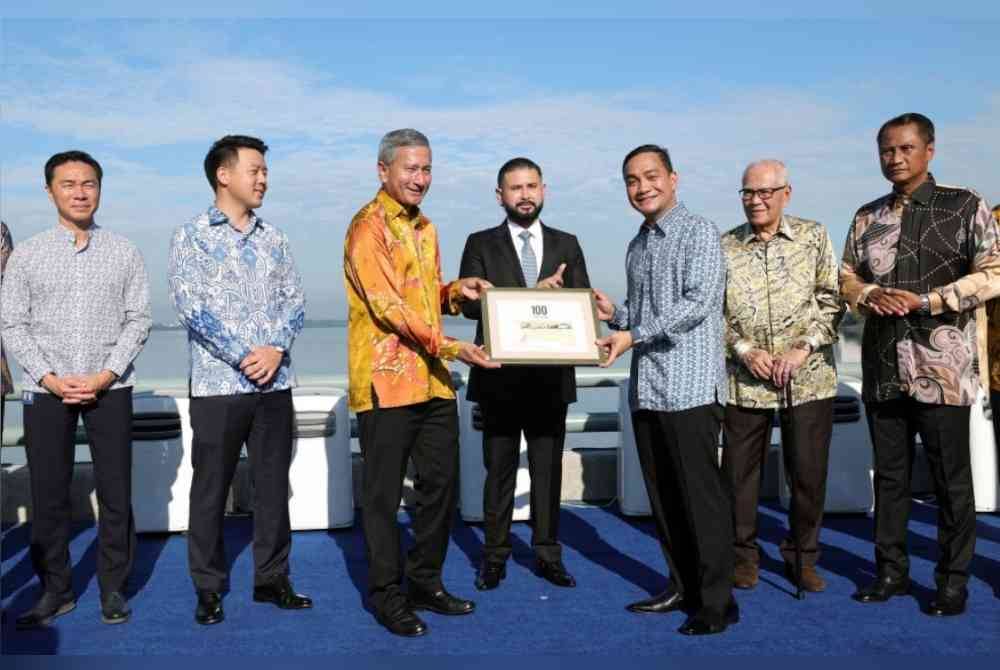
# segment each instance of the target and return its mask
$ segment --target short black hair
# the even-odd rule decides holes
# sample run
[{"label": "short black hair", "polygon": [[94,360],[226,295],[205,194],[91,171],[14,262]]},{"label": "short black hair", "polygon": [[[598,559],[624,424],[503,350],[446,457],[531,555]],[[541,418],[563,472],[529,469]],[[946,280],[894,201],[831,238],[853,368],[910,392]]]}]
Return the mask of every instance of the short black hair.
[{"label": "short black hair", "polygon": [[95,170],[99,186],[103,177],[103,171],[101,166],[96,159],[87,153],[79,150],[71,150],[55,154],[48,159],[44,168],[44,173],[46,186],[50,186],[54,177],[54,172],[57,167],[66,163],[73,162],[82,162],[91,166]]},{"label": "short black hair", "polygon": [[674,172],[671,159],[667,148],[653,144],[645,144],[635,148],[627,154],[622,163],[622,173],[624,179],[625,173],[625,169],[629,161],[638,155],[645,153],[653,153],[657,155],[669,174]]},{"label": "short black hair", "polygon": [[503,177],[510,172],[519,169],[532,169],[536,171],[541,178],[542,176],[542,171],[539,165],[530,159],[525,157],[516,157],[503,164],[498,172],[497,179],[497,183],[498,187],[503,187]]},{"label": "short black hair", "polygon": [[227,135],[216,141],[209,150],[204,161],[204,168],[206,176],[213,190],[216,191],[218,186],[216,173],[220,166],[230,164],[238,160],[238,148],[246,148],[256,150],[263,154],[267,153],[268,147],[262,140],[254,137],[242,135]]},{"label": "short black hair", "polygon": [[883,134],[890,128],[913,124],[917,126],[917,131],[926,144],[931,144],[935,142],[935,130],[933,122],[927,117],[919,113],[914,113],[910,112],[897,116],[885,122],[879,129],[876,139],[880,144]]}]

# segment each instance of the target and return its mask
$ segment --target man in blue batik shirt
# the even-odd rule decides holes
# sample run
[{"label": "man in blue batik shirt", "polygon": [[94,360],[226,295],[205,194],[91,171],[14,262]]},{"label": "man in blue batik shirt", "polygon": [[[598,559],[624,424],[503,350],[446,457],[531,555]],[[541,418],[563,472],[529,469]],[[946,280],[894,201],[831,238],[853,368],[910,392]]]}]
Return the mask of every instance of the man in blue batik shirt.
[{"label": "man in blue batik shirt", "polygon": [[740,618],[732,593],[733,531],[730,494],[719,469],[717,450],[724,403],[728,390],[723,347],[723,307],[725,268],[719,233],[714,223],[690,212],[676,198],[677,177],[666,148],[645,144],[628,153],[622,165],[628,201],[645,219],[629,246],[626,261],[628,301],[621,308],[596,291],[598,314],[615,331],[598,341],[608,354],[605,367],[631,348],[630,403],[638,453],[661,546],[671,568],[671,585],[664,593],[628,606],[629,611],[660,614],[683,609],[691,614],[678,631],[688,635],[718,634]]},{"label": "man in blue batik shirt", "polygon": [[253,600],[272,603],[283,609],[311,608],[311,599],[295,593],[289,581],[290,524],[288,505],[294,414],[291,389],[295,382],[288,351],[304,324],[304,297],[286,236],[253,212],[262,203],[267,187],[266,145],[258,138],[226,135],[212,146],[204,161],[206,176],[215,193],[215,205],[176,231],[172,242],[169,270],[170,293],[180,319],[188,329],[191,366],[190,377],[193,470],[188,538],[189,567],[197,593],[196,622],[205,625],[219,623],[224,617],[220,594],[227,589],[228,573],[223,544],[223,511],[242,446],[247,445],[255,491],[253,555],[255,567]]}]

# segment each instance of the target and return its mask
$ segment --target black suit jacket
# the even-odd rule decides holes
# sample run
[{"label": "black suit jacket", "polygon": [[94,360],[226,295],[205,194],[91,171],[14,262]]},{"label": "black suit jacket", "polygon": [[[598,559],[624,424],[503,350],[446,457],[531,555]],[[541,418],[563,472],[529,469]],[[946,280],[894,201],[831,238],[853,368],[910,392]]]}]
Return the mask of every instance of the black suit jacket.
[{"label": "black suit jacket", "polygon": [[[474,367],[470,370],[467,399],[477,402],[504,401],[522,402],[528,398],[540,401],[570,403],[576,400],[575,372],[572,366],[512,366],[490,370]],[[499,287],[527,287],[506,220],[500,226],[474,233],[467,239],[460,266],[460,277],[480,277]],[[575,236],[541,224],[543,249],[539,280],[551,276],[562,262],[566,264],[563,276],[565,288],[591,288],[582,250]],[[467,318],[478,321],[475,341],[478,345],[483,343],[480,301],[466,301],[461,308]]]}]

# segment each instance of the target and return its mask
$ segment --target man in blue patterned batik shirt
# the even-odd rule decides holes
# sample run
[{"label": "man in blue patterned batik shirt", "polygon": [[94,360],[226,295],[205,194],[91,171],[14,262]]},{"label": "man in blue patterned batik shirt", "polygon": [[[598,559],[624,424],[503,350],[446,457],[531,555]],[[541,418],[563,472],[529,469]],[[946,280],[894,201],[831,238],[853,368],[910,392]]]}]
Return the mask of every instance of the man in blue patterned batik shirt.
[{"label": "man in blue patterned batik shirt", "polygon": [[629,204],[645,217],[638,233],[629,245],[626,260],[628,298],[624,306],[615,306],[603,293],[596,291],[598,314],[615,331],[598,341],[608,354],[605,367],[631,348],[630,403],[638,452],[661,546],[671,568],[671,585],[664,593],[628,606],[629,611],[660,614],[684,608],[691,615],[678,631],[688,635],[718,634],[740,617],[732,595],[733,531],[730,496],[719,469],[717,449],[727,385],[724,357],[722,308],[725,286],[725,267],[718,230],[712,222],[690,212],[675,198],[678,179],[666,148],[645,144],[628,153],[622,165]]},{"label": "man in blue patterned batik shirt", "polygon": [[216,195],[213,206],[177,230],[173,238],[169,266],[170,294],[180,319],[188,330],[191,366],[190,377],[193,470],[188,538],[189,567],[197,593],[196,622],[207,625],[224,620],[221,596],[229,581],[223,542],[223,517],[227,493],[244,443],[247,447],[255,491],[254,518],[254,601],[273,603],[283,609],[311,608],[311,600],[294,592],[289,580],[290,525],[288,504],[294,416],[291,389],[295,382],[289,351],[304,322],[304,299],[300,279],[285,234],[256,215],[267,188],[266,145],[257,138],[227,135],[213,144],[204,161],[206,176]]}]

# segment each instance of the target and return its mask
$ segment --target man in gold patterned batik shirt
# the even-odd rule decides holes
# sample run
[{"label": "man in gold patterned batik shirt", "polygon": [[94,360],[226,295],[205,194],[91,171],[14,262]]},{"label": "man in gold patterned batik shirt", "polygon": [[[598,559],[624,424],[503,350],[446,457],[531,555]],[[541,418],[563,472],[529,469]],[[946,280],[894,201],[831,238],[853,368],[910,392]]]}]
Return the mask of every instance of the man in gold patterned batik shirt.
[{"label": "man in gold patterned batik shirt", "polygon": [[[344,252],[345,285],[349,307],[348,348],[350,408],[357,413],[362,458],[362,519],[369,566],[368,599],[377,620],[391,632],[403,636],[423,635],[427,627],[412,610],[423,609],[450,615],[471,614],[475,604],[447,593],[440,578],[456,503],[459,446],[456,401],[446,361],[458,359],[471,365],[497,367],[478,346],[443,335],[441,313],[457,315],[464,300],[477,300],[489,283],[475,276],[443,284],[436,229],[418,208],[431,185],[431,151],[427,137],[413,129],[388,132],[379,146],[378,171],[382,189],[354,217],[347,231]],[[407,594],[401,590],[403,574],[397,516],[407,464],[411,457],[416,471],[416,509],[413,520],[414,542],[406,561]]]},{"label": "man in gold patterned batik shirt", "polygon": [[[726,444],[721,468],[733,489],[736,557],[733,579],[736,588],[749,589],[757,585],[760,550],[757,540],[758,495],[775,412],[779,410],[785,471],[791,491],[793,515],[788,536],[780,545],[788,577],[795,582],[794,558],[796,545],[802,550],[801,586],[808,591],[823,591],[826,581],[816,572],[837,379],[832,347],[843,310],[839,294],[836,259],[830,237],[822,224],[783,214],[792,192],[785,164],[772,159],[751,163],[744,172],[740,194],[747,221],[721,237],[728,269],[725,305],[727,360],[729,389],[724,422]],[[791,405],[786,401],[790,385]]]},{"label": "man in gold patterned batik shirt", "polygon": [[862,342],[863,395],[874,453],[876,580],[854,594],[861,603],[881,602],[909,591],[909,562],[906,547],[914,434],[919,432],[928,460],[937,500],[939,556],[935,572],[937,593],[925,611],[934,616],[958,615],[966,610],[968,569],[975,547],[975,517],[969,443],[970,406],[976,401],[985,364],[985,301],[1000,294],[1000,253],[997,226],[983,198],[971,190],[937,183],[927,169],[935,151],[934,125],[926,116],[910,113],[888,120],[878,132],[877,141],[882,173],[893,185],[892,192],[860,208],[853,219],[845,245],[841,276],[842,297],[866,316]]}]

